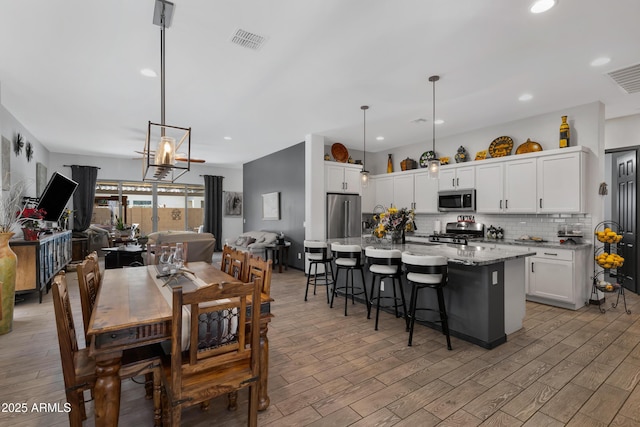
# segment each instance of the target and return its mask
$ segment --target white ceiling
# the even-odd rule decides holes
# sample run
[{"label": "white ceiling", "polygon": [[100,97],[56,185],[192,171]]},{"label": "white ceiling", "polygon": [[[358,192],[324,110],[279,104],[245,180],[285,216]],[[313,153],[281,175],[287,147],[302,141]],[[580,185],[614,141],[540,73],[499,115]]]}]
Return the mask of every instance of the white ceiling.
[{"label": "white ceiling", "polygon": [[[440,137],[600,100],[606,105],[606,118],[640,113],[640,92],[629,96],[613,83],[605,73],[640,62],[640,0],[560,0],[554,9],[536,16],[527,11],[532,0],[295,0],[245,1],[175,0],[173,23],[166,36],[166,124],[192,127],[192,155],[215,165],[238,165],[303,141],[306,134],[316,133],[355,149],[362,149],[362,105],[367,103],[367,151],[382,151],[391,147],[431,141],[432,89],[427,77],[438,73],[436,116],[446,121],[436,129]],[[0,65],[1,103],[51,151],[128,158],[143,147],[147,121],[160,122],[160,79],[140,76],[139,70],[148,67],[160,70],[160,28],[152,23],[154,0],[0,0]],[[231,35],[239,28],[268,37],[262,49],[256,52],[230,43]],[[605,54],[613,60],[603,67],[590,67],[590,61]],[[534,95],[530,102],[517,101],[524,92]],[[416,118],[427,118],[426,124],[411,123]]]}]

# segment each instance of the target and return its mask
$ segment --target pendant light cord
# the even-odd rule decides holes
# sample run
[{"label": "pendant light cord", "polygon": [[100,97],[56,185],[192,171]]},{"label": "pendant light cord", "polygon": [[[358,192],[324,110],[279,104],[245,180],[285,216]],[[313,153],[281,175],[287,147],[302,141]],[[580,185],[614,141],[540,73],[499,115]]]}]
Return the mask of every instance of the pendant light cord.
[{"label": "pendant light cord", "polygon": [[433,75],[435,76],[430,76],[428,80],[432,82],[433,92],[433,96],[432,105],[433,103],[432,112],[433,115],[432,120],[432,131],[433,129],[432,138],[432,149],[435,156],[435,120],[436,116],[435,112],[436,106],[435,83],[435,82],[439,80],[441,78],[437,75]]},{"label": "pendant light cord", "polygon": [[160,55],[161,62],[160,66],[161,94],[161,136],[164,137],[165,135],[165,127],[164,129],[165,121],[165,43],[165,33],[166,29],[165,22],[166,18],[165,11],[166,5],[164,1],[162,1],[161,26],[161,38],[160,42],[161,48],[161,57]]},{"label": "pendant light cord", "polygon": [[360,106],[363,111],[363,172],[366,172],[366,110],[370,107],[366,106]]}]

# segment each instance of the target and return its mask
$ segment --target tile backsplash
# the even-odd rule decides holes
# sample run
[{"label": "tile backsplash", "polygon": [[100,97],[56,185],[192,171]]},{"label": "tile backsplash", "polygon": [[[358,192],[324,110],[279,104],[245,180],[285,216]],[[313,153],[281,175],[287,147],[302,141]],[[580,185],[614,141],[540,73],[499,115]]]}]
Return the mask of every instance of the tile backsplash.
[{"label": "tile backsplash", "polygon": [[[492,225],[496,227],[502,227],[504,231],[504,240],[510,240],[517,239],[524,235],[539,237],[552,242],[559,242],[558,230],[565,227],[569,230],[582,230],[584,242],[592,242],[593,226],[590,214],[551,214],[507,215],[485,214],[472,213],[476,221],[484,223],[486,228]],[[456,222],[458,214],[416,214],[415,219],[418,234],[433,234],[435,222],[439,221],[441,225],[441,231],[443,231],[447,222]],[[466,216],[471,213],[462,213]]]}]

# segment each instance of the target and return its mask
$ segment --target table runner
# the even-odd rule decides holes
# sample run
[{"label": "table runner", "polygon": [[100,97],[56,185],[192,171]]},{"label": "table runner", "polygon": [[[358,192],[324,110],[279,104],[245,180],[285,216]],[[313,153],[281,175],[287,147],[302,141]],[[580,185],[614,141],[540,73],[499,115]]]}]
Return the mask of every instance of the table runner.
[{"label": "table runner", "polygon": [[[163,277],[157,277],[161,273],[156,265],[147,266],[148,273],[152,278],[158,289],[167,302],[170,307],[172,307],[173,291],[173,287],[181,285],[191,285],[199,288],[210,285],[194,274],[186,271],[179,274]],[[230,317],[229,310],[223,310],[219,312],[223,327],[220,335],[216,334],[216,336],[227,337],[236,333],[238,320],[237,315],[237,309],[233,309]],[[191,318],[191,313],[189,307],[183,305],[182,320],[182,338],[181,347],[183,351],[188,350],[189,345]],[[200,333],[200,341],[205,341],[204,331]],[[213,320],[210,320],[209,329],[216,329],[213,324]],[[228,328],[228,318],[231,317],[231,332]],[[218,300],[218,302],[230,302],[229,298],[222,300]],[[214,343],[213,346],[226,342],[224,341]],[[210,338],[208,346],[212,346]]]}]

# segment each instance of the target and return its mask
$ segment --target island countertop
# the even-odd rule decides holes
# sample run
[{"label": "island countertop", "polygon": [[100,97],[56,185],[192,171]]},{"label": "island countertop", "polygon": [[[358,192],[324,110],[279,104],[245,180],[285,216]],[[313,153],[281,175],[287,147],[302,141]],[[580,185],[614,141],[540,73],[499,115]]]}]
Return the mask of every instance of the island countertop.
[{"label": "island countertop", "polygon": [[507,249],[489,248],[480,246],[472,245],[442,244],[438,243],[415,243],[395,244],[391,245],[369,236],[358,237],[338,239],[327,239],[328,244],[334,243],[360,245],[363,249],[369,246],[376,248],[387,249],[391,248],[409,252],[420,255],[426,255],[443,256],[447,257],[449,262],[467,265],[487,265],[535,255],[535,253],[516,247],[512,249]]}]

